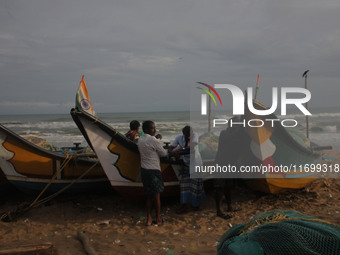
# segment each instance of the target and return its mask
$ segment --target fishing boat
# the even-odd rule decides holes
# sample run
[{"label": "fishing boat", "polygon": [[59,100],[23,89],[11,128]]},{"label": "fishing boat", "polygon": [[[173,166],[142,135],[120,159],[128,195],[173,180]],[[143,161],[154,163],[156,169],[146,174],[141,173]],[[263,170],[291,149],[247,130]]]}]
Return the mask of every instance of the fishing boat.
[{"label": "fishing boat", "polygon": [[[253,114],[247,109],[243,117],[244,121],[255,120],[255,122],[264,122],[263,126],[253,123],[253,127],[242,128],[240,133],[233,137],[240,138],[237,144],[230,144],[234,149],[238,148],[237,161],[241,164],[252,166],[297,166],[292,171],[284,172],[270,171],[261,175],[253,176],[247,180],[248,185],[257,190],[272,193],[277,193],[289,189],[298,189],[305,186],[317,177],[318,174],[306,168],[305,164],[319,163],[320,155],[311,151],[306,144],[298,140],[298,136],[293,133],[289,133],[286,129],[275,122],[266,122],[265,119],[278,119],[273,113],[269,116],[257,116]],[[76,108],[71,110],[71,115],[73,119],[88,143],[95,152],[113,188],[124,196],[132,198],[144,195],[140,174],[140,159],[137,145],[118,132],[118,131],[96,117],[93,110],[83,76],[76,98]],[[161,169],[163,180],[165,185],[165,189],[162,195],[167,196],[173,195],[179,191],[179,170],[182,166],[180,162],[173,162],[168,159],[162,159],[161,164]],[[255,99],[254,107],[260,110],[268,108]],[[203,158],[204,164],[212,164],[211,159]],[[303,166],[300,171],[296,171],[299,166]],[[228,158],[222,153],[221,157]],[[215,150],[212,147],[209,151]],[[225,141],[227,145],[229,141]]]},{"label": "fishing boat", "polygon": [[[240,116],[236,116],[229,120],[217,120],[224,124],[228,123],[230,125],[234,120],[236,124],[221,132],[216,159],[216,162],[225,165],[231,162],[235,165],[235,170],[234,174],[230,174],[227,178],[241,178],[246,180],[246,182],[251,188],[268,193],[277,193],[291,189],[299,189],[304,187],[320,175],[320,171],[315,171],[320,167],[321,155],[315,152],[316,148],[311,148],[310,141],[300,132],[293,128],[298,124],[295,120],[287,119],[282,121],[277,118],[274,113],[263,115],[254,114],[253,112],[260,113],[273,111],[256,99],[259,85],[259,74],[258,76],[254,100],[245,100],[244,113]],[[226,178],[225,174],[222,173],[214,178]],[[330,146],[318,146],[318,149],[329,149]],[[214,90],[210,85],[198,82],[210,89]],[[250,110],[248,106],[248,102],[252,103],[254,109]],[[247,93],[244,98],[248,98]],[[308,131],[308,121],[306,127]],[[216,96],[220,96],[215,92]]]},{"label": "fishing boat", "polygon": [[[284,127],[280,121],[268,121],[268,119],[279,120],[274,114],[263,116],[255,115],[246,107],[244,118],[247,124],[251,119],[252,126],[248,125],[243,129],[244,134],[247,138],[242,140],[246,143],[242,145],[245,153],[241,153],[241,157],[240,162],[244,162],[248,165],[263,166],[267,167],[268,172],[264,174],[264,178],[254,178],[245,182],[253,189],[268,193],[277,193],[291,189],[299,189],[304,187],[318,177],[319,173],[313,169],[321,162],[321,155],[311,149],[309,140],[300,132],[288,127]],[[263,110],[269,109],[257,100],[253,100],[254,109]]]},{"label": "fishing boat", "polygon": [[78,157],[77,154],[64,154],[47,150],[40,147],[26,140],[2,125],[0,125],[0,170],[7,180],[9,182],[19,189],[32,193],[36,193],[41,191],[48,185],[47,193],[55,192],[69,186],[67,192],[81,192],[98,190],[110,187],[105,174],[101,166],[98,162],[96,158],[82,157]]},{"label": "fishing boat", "polygon": [[16,188],[10,183],[8,181],[6,177],[2,171],[1,170],[0,168],[0,199],[3,195],[4,196],[9,192],[14,189]]},{"label": "fishing boat", "polygon": [[[71,109],[71,116],[89,144],[95,152],[113,188],[122,195],[127,198],[134,199],[145,195],[141,179],[140,172],[141,166],[139,153],[137,145],[113,128],[93,115],[86,112],[80,109]],[[160,195],[165,197],[179,194],[179,171],[182,166],[182,161],[173,161],[167,158],[161,158],[161,171],[164,184],[164,190]]]}]

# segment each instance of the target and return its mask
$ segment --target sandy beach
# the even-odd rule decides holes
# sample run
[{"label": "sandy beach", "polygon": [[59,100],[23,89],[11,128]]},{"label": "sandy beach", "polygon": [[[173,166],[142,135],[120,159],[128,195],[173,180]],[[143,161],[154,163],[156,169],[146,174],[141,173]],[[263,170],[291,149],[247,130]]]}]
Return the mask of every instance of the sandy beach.
[{"label": "sandy beach", "polygon": [[[274,195],[254,192],[241,183],[233,192],[233,205],[239,207],[241,211],[233,213],[233,217],[228,220],[216,217],[213,190],[206,189],[207,197],[200,211],[193,211],[183,215],[175,214],[179,199],[175,197],[162,199],[162,216],[166,222],[162,225],[145,227],[144,223],[145,209],[144,201],[132,201],[126,200],[112,190],[110,190],[104,194],[94,194],[62,195],[40,207],[34,208],[13,222],[0,222],[0,249],[8,249],[28,245],[36,245],[50,242],[59,254],[86,254],[82,244],[77,238],[77,231],[85,231],[86,236],[93,247],[98,254],[215,254],[217,250],[217,244],[221,236],[233,226],[240,223],[245,223],[257,213],[277,209],[293,210],[328,221],[333,224],[340,225],[340,179],[317,179],[305,188],[295,191],[290,191]],[[22,203],[32,202],[35,197],[14,190],[0,194],[0,212],[12,210]],[[335,158],[332,163],[340,162],[340,151],[328,151],[327,156]]]}]

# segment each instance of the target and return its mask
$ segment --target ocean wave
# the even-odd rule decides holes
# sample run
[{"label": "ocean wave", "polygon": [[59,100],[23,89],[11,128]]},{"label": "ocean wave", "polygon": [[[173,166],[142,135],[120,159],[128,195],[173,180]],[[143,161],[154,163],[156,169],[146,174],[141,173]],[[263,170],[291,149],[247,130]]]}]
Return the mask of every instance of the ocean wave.
[{"label": "ocean wave", "polygon": [[[13,131],[20,135],[25,136],[33,135],[45,139],[56,146],[61,147],[71,146],[76,142],[81,142],[81,146],[88,145],[73,120],[68,115],[62,116],[58,115],[46,116],[30,115],[28,116],[12,116],[4,118],[2,124]],[[106,123],[116,129],[123,134],[129,130],[129,124],[130,120],[135,119],[141,120],[150,118],[156,123],[156,127],[159,133],[161,133],[165,142],[172,142],[176,136],[182,133],[182,128],[186,125],[191,125],[195,131],[200,135],[207,132],[208,126],[207,118],[202,118],[202,116],[198,116],[198,119],[192,118],[188,113],[187,115],[175,113],[164,113],[156,115],[155,114],[131,114],[127,116],[119,116],[116,114],[107,114],[105,120]],[[321,145],[331,145],[335,147],[340,147],[340,113],[336,112],[330,113],[324,112],[312,114],[310,119],[310,123],[312,141],[314,139]],[[277,116],[283,119],[297,119],[299,126],[295,129],[305,133],[305,116],[301,114],[291,114],[284,116]],[[217,114],[213,118],[230,119],[232,116],[227,113]],[[226,128],[228,125],[221,125],[211,130],[218,136],[220,131]]]},{"label": "ocean wave", "polygon": [[[312,115],[309,116],[312,118],[320,118],[327,117],[329,118],[340,117],[340,113],[315,113],[311,112]],[[276,116],[281,119],[296,118],[305,118],[306,116],[301,113],[297,114],[279,115]]]},{"label": "ocean wave", "polygon": [[30,129],[34,128],[39,129],[58,129],[73,128],[77,128],[76,124],[75,123],[70,121],[64,122],[52,121],[54,122],[22,122],[3,124],[8,128],[13,128]]},{"label": "ocean wave", "polygon": [[336,125],[327,125],[329,126],[325,125],[327,126],[315,126],[311,127],[311,131],[314,132],[323,132],[334,133],[338,132],[338,129]]},{"label": "ocean wave", "polygon": [[85,139],[82,135],[69,135],[53,133],[43,133],[35,134],[37,133],[34,133],[30,134],[26,134],[21,136],[24,138],[33,135],[37,137],[41,138],[47,141],[57,147],[68,147],[73,146],[74,143],[81,143],[81,146],[84,147],[88,146],[88,145]]}]

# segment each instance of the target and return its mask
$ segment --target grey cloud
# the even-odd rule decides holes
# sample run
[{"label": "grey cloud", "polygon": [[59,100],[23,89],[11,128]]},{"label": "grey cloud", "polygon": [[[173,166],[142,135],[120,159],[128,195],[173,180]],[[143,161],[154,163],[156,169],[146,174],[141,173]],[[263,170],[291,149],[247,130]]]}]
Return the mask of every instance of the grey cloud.
[{"label": "grey cloud", "polygon": [[[23,102],[38,101],[42,98],[51,104],[62,105],[73,101],[82,74],[85,73],[93,104],[98,106],[97,112],[114,110],[121,111],[133,109],[136,104],[139,110],[156,110],[153,102],[157,102],[157,110],[172,110],[189,109],[189,89],[197,80],[212,83],[234,83],[244,87],[255,85],[257,73],[261,73],[261,86],[264,99],[268,96],[265,88],[287,85],[291,86],[304,84],[301,76],[304,70],[310,69],[310,80],[313,96],[312,105],[319,106],[324,105],[323,95],[327,89],[333,92],[326,104],[337,105],[338,101],[334,95],[338,93],[340,58],[340,33],[338,16],[340,5],[337,1],[329,0],[322,2],[313,0],[283,1],[258,0],[254,1],[140,1],[1,1],[0,6],[0,64],[1,88],[4,92],[0,94],[1,114],[14,112],[13,108],[7,107],[4,102]],[[50,107],[52,112],[64,112],[66,108]],[[43,110],[36,106],[33,110],[38,113]],[[322,90],[315,84],[323,84]]]}]

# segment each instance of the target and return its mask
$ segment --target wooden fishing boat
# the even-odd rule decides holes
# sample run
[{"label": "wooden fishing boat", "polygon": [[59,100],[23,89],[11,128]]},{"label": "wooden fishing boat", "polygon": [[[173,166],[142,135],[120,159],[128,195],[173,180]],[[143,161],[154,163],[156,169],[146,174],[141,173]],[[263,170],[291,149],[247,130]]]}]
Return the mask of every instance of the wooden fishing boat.
[{"label": "wooden fishing boat", "polygon": [[1,170],[0,168],[0,198],[7,195],[8,193],[6,192],[9,192],[14,189],[16,188],[10,183],[8,181],[5,175]]},{"label": "wooden fishing boat", "polygon": [[[140,175],[140,158],[138,148],[136,144],[128,139],[110,126],[105,123],[94,116],[84,111],[76,109],[72,109],[71,112],[72,117],[88,143],[96,153],[101,164],[110,182],[114,189],[127,198],[136,198],[145,195]],[[174,162],[165,158],[161,158],[161,170],[165,188],[161,195],[164,196],[171,196],[179,194],[179,170],[182,166],[181,162],[178,161]]]},{"label": "wooden fishing boat", "polygon": [[[246,144],[243,145],[247,153],[243,153],[242,158],[239,162],[246,162],[247,165],[267,166],[271,170],[266,173],[263,178],[255,178],[247,181],[247,184],[253,189],[269,193],[276,193],[291,189],[299,189],[304,187],[320,175],[312,169],[321,162],[321,155],[312,151],[309,145],[309,141],[299,132],[291,128],[287,128],[283,127],[280,121],[271,122],[265,120],[272,119],[279,120],[274,114],[263,116],[253,115],[246,106],[245,118],[246,124],[250,119],[253,125],[259,127],[251,127],[248,125],[243,129],[248,139],[248,143],[245,139]],[[254,108],[261,110],[269,109],[259,101],[255,100],[253,102]],[[280,171],[274,171],[276,165],[276,170],[281,169]]]},{"label": "wooden fishing boat", "polygon": [[[92,191],[109,187],[109,183],[103,170],[97,159],[83,158],[75,158],[75,155],[70,154],[66,155],[60,153],[49,151],[37,146],[21,137],[0,124],[0,169],[8,181],[21,190],[27,191],[35,193],[41,191],[47,184],[51,183],[46,192],[56,192],[70,184],[75,183],[66,191],[71,192],[77,192]],[[87,170],[86,175],[79,179]],[[51,180],[54,175],[55,180]]]}]

